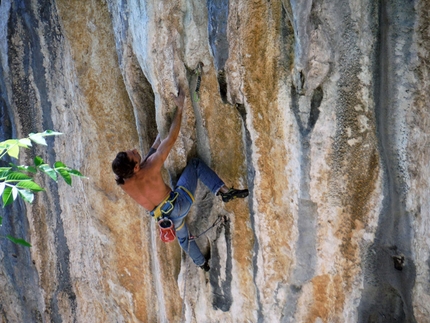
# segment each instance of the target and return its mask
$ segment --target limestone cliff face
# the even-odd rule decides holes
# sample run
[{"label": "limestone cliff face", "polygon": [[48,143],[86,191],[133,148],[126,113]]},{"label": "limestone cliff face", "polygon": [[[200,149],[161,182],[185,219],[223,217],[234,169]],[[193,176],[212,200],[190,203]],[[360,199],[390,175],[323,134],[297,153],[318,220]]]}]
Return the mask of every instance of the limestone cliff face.
[{"label": "limestone cliff face", "polygon": [[[59,159],[88,175],[89,180],[75,180],[71,189],[63,182],[55,183],[39,178],[48,191],[38,194],[33,206],[20,202],[2,210],[3,224],[0,235],[10,234],[27,239],[34,246],[28,249],[0,239],[0,322],[428,322],[430,315],[429,187],[430,173],[430,73],[430,0],[377,0],[291,1],[209,0],[160,1],[156,0],[1,0],[0,7],[0,103],[1,140],[51,128],[66,134],[51,141],[53,150],[38,147],[22,156],[23,163],[40,154],[51,162]],[[208,274],[193,265],[176,244],[162,244],[151,218],[115,185],[110,164],[118,151],[135,147],[146,153],[158,131],[165,137],[175,110],[170,95],[181,82],[187,89],[186,108],[180,136],[165,166],[165,179],[174,185],[187,160],[197,155],[214,168],[227,184],[251,189],[249,198],[224,204],[201,184],[187,223],[194,235],[208,228],[221,214],[230,220],[198,239],[199,246],[210,258],[211,270]]]}]

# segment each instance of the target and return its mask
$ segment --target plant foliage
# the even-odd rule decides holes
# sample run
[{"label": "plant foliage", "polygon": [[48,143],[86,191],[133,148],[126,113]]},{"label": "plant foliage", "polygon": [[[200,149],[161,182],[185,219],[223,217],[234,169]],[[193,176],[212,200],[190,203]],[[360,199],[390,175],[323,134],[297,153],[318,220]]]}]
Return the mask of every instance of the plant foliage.
[{"label": "plant foliage", "polygon": [[[18,196],[28,203],[32,203],[34,199],[34,193],[45,190],[35,182],[32,176],[39,171],[45,174],[54,181],[58,182],[58,174],[68,185],[72,186],[72,176],[80,177],[84,177],[80,172],[67,166],[62,161],[57,161],[51,166],[43,160],[39,155],[34,158],[34,165],[18,165],[10,162],[8,167],[0,167],[0,196],[3,204],[3,208],[11,204],[16,200]],[[0,159],[2,159],[7,155],[18,160],[20,148],[30,148],[33,143],[47,146],[47,143],[44,137],[61,135],[62,133],[49,130],[39,133],[30,133],[27,138],[19,139],[9,139],[0,143]],[[30,247],[31,245],[24,240],[8,236],[4,237],[15,243]],[[0,227],[2,224],[2,217],[0,217]]]}]

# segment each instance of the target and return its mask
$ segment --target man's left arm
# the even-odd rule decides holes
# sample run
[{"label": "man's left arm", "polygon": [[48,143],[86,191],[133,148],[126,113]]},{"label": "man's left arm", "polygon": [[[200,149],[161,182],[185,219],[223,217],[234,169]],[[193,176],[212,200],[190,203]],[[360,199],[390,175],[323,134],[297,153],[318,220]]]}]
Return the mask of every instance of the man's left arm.
[{"label": "man's left arm", "polygon": [[151,148],[156,150],[159,146],[161,142],[160,134],[158,133],[156,138]]},{"label": "man's left arm", "polygon": [[160,135],[161,134],[157,134],[157,136],[153,144],[149,150],[145,158],[144,157],[144,162],[154,153],[155,153],[161,142]]}]

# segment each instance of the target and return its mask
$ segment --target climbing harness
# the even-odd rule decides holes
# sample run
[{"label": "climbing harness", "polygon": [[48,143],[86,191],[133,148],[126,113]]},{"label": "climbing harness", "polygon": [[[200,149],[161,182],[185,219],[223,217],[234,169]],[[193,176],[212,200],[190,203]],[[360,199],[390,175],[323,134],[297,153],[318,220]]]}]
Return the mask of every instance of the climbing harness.
[{"label": "climbing harness", "polygon": [[163,217],[168,217],[173,210],[174,209],[174,205],[173,204],[177,197],[178,197],[179,193],[172,191],[161,203],[150,212],[150,215],[157,221]]},{"label": "climbing harness", "polygon": [[194,202],[194,198],[191,192],[183,186],[178,186],[178,189],[180,189],[184,192],[186,193],[185,196],[190,203],[193,204]]},{"label": "climbing harness", "polygon": [[[226,224],[229,220],[227,216],[225,215],[219,215],[218,217],[210,227],[204,231],[199,234],[195,236],[190,235],[188,240],[187,249],[187,255],[189,255],[189,250],[191,240],[195,240],[202,236],[215,227],[220,224]],[[187,263],[186,269],[184,275],[184,288],[183,297],[182,314],[183,319],[185,316],[185,306],[186,292],[187,280],[189,264],[188,256],[186,261]]]},{"label": "climbing harness", "polygon": [[[170,242],[175,240],[176,236],[176,231],[181,229],[185,223],[185,220],[176,230],[173,223],[169,218],[174,208],[174,203],[179,195],[178,191],[172,191],[154,210],[150,212],[150,213],[158,223],[160,239],[164,242]],[[179,186],[177,189],[183,190],[185,198],[189,201],[190,205],[194,203],[194,198],[191,192],[183,186]]]},{"label": "climbing harness", "polygon": [[176,236],[176,232],[173,223],[169,218],[169,214],[170,215],[174,208],[174,203],[179,194],[179,193],[172,191],[154,210],[150,212],[151,216],[156,220],[158,224],[159,232],[160,239],[164,242],[170,242],[175,240]]}]

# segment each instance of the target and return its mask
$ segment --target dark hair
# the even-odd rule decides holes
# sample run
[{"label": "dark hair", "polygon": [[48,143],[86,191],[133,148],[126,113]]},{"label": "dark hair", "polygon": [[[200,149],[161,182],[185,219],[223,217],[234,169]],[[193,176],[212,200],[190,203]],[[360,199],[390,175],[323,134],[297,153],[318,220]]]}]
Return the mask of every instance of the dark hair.
[{"label": "dark hair", "polygon": [[130,178],[133,176],[134,172],[134,168],[136,164],[136,162],[129,159],[126,152],[119,152],[116,157],[113,161],[112,164],[112,168],[113,172],[117,175],[117,178],[115,179],[117,184],[120,185],[125,184],[124,179]]}]

